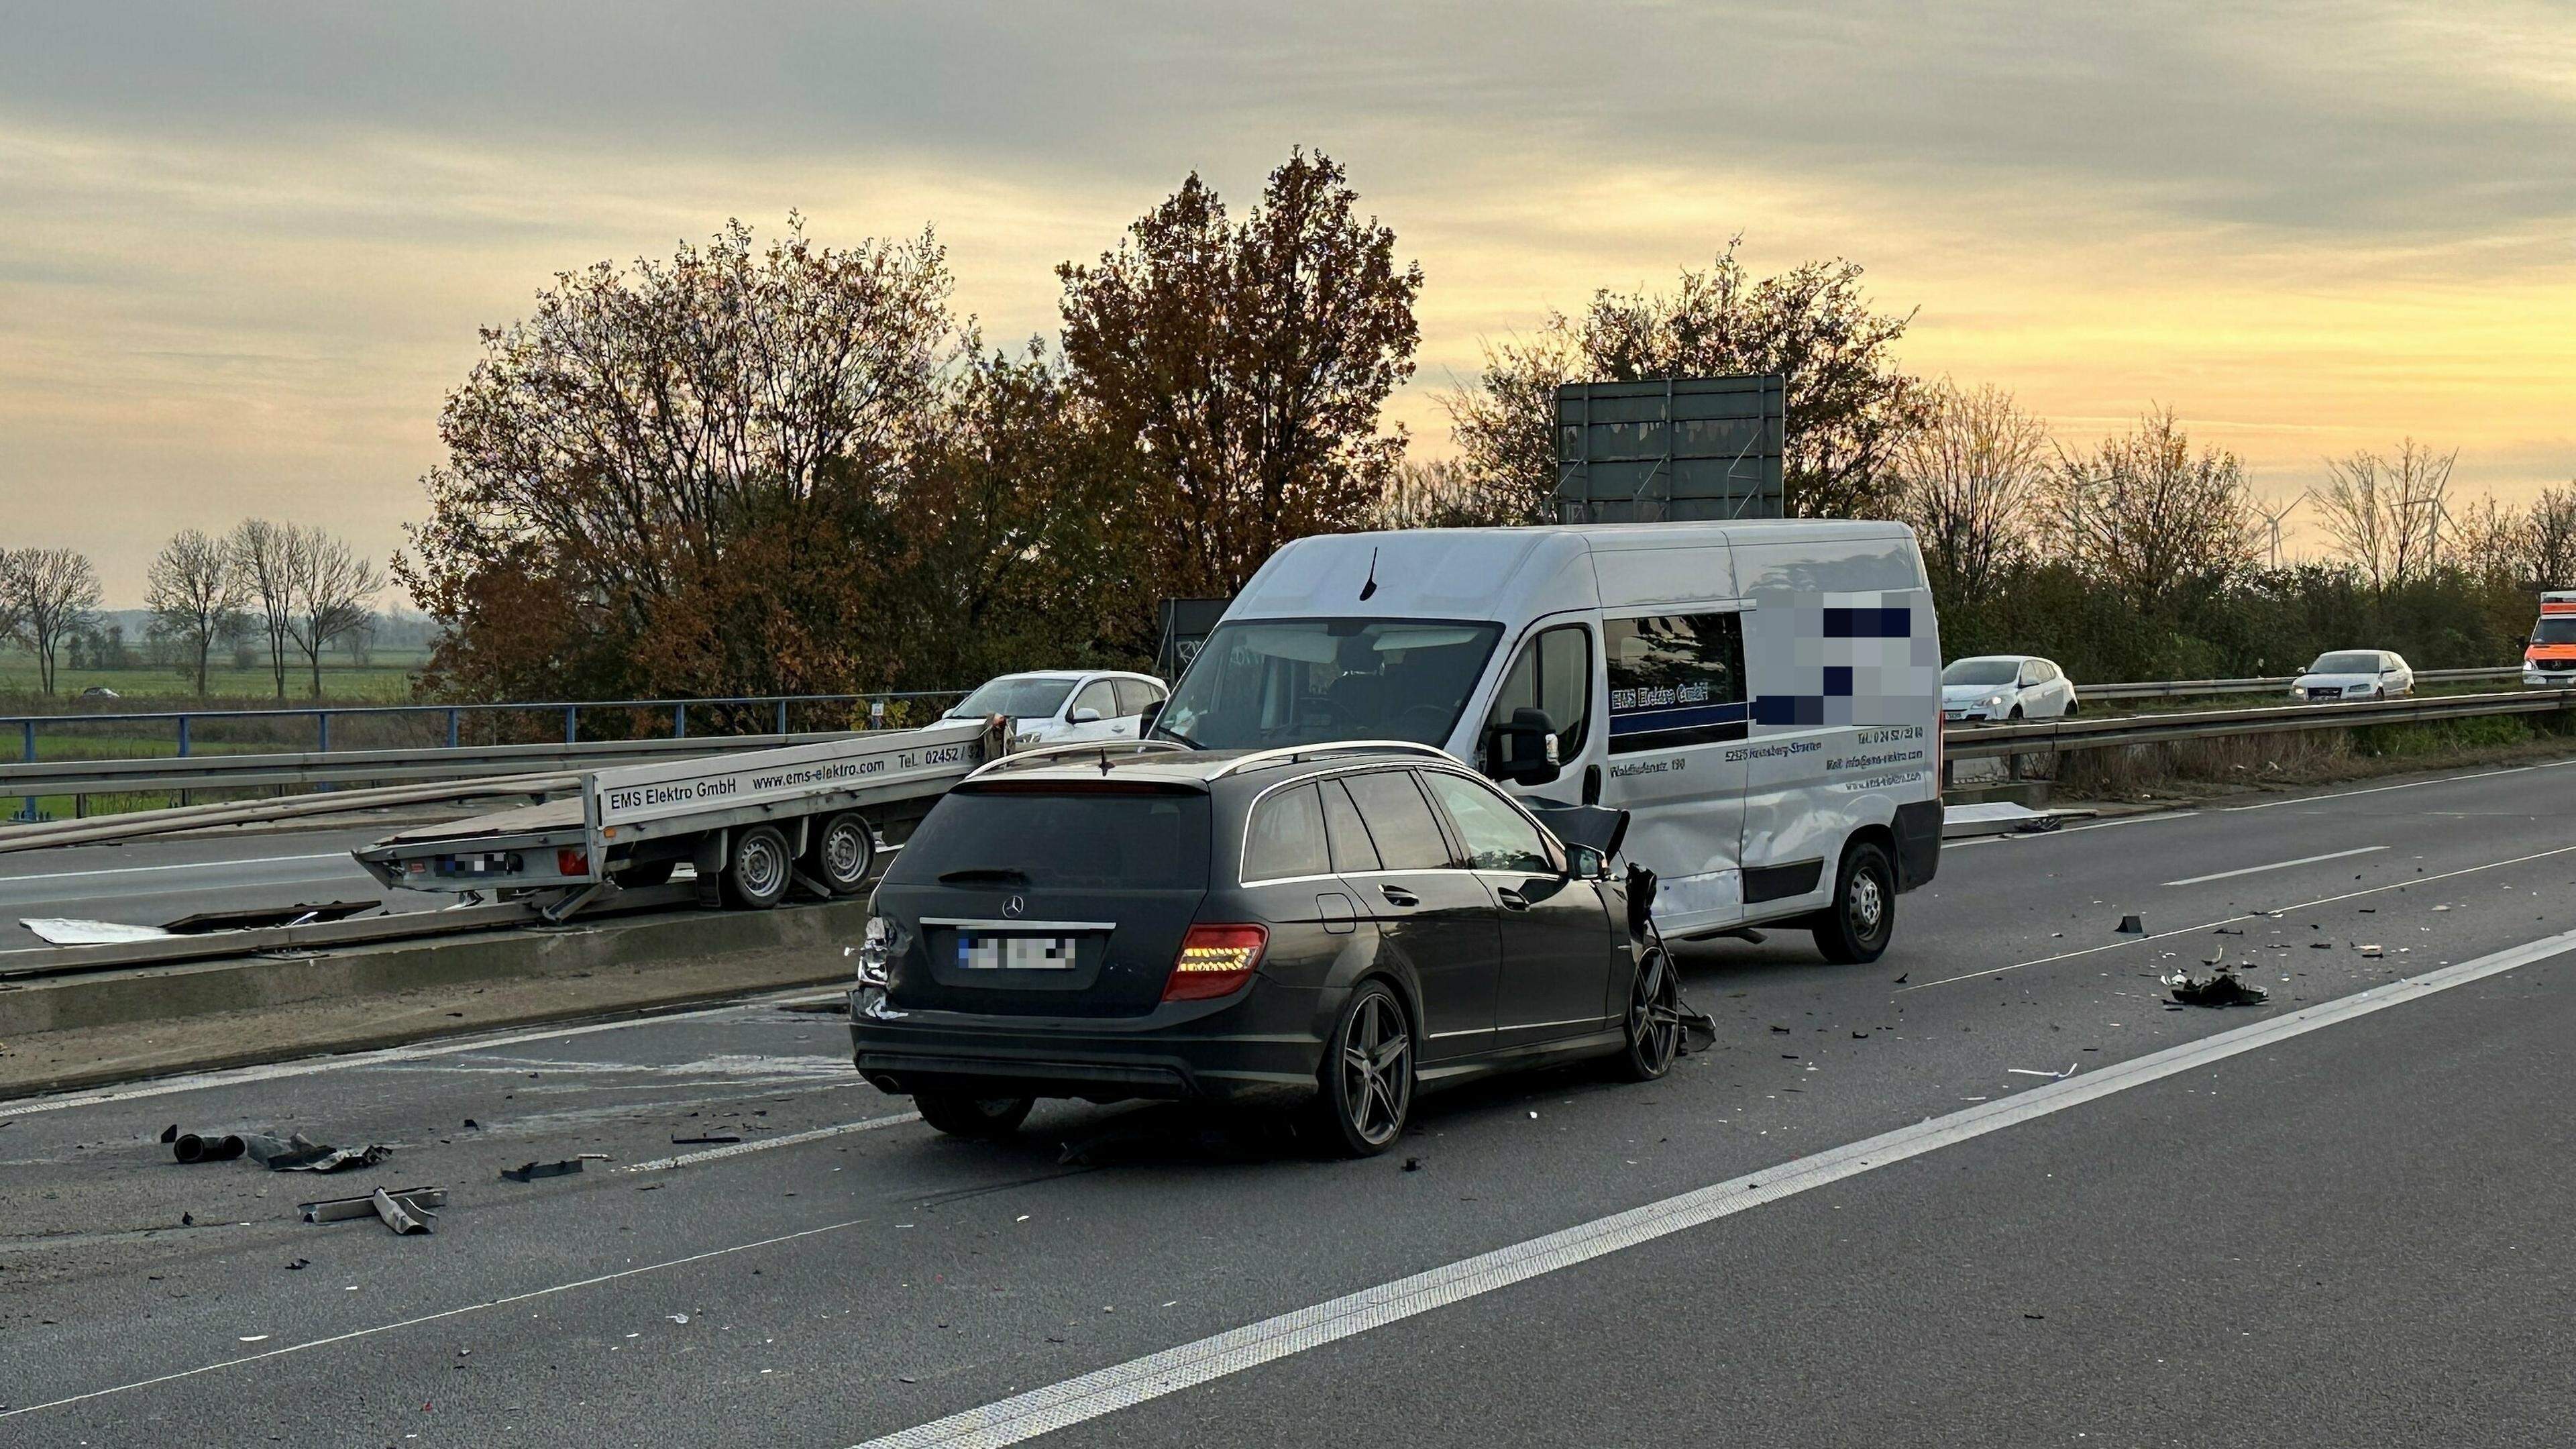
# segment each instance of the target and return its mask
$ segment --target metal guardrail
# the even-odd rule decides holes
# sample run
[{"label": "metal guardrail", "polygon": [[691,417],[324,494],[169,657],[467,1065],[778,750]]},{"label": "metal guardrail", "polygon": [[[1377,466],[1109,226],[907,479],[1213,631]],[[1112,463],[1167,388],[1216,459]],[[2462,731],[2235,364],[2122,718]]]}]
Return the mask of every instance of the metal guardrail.
[{"label": "metal guardrail", "polygon": [[[2254,678],[2162,681],[2077,685],[2077,699],[2171,698],[2244,693],[2287,692],[2297,675]],[[2521,665],[2494,667],[2415,671],[2417,683],[2504,681],[2520,679]]]},{"label": "metal guardrail", "polygon": [[2106,717],[2085,717],[1950,727],[1943,751],[1949,760],[2004,757],[2273,732],[2358,727],[2504,714],[2576,711],[2576,688],[2292,705],[2269,708],[2208,710]]}]

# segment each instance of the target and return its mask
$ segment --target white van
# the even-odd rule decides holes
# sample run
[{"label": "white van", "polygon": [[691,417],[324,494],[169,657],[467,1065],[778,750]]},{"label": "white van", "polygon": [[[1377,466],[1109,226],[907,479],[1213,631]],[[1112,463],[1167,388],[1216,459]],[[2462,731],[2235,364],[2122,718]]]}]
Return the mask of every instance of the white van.
[{"label": "white van", "polygon": [[1724,935],[1773,921],[1812,930],[1829,959],[1874,960],[1892,934],[1895,895],[1932,879],[1940,842],[1940,646],[1916,539],[1903,525],[1864,521],[1753,520],[1348,534],[1299,539],[1273,554],[1231,605],[1156,720],[1153,734],[1209,749],[1255,749],[1355,739],[1406,740],[1445,747],[1532,803],[1598,803],[1632,812],[1624,853],[1659,875],[1655,920],[1669,937]]}]

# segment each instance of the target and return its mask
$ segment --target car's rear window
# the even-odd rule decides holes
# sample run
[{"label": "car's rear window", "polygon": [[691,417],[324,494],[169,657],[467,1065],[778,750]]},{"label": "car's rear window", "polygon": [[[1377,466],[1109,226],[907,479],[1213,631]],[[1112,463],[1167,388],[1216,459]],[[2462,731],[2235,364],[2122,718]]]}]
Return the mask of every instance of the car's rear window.
[{"label": "car's rear window", "polygon": [[1205,794],[1095,790],[1041,793],[960,788],[944,796],[914,833],[887,874],[889,882],[929,886],[956,872],[1017,872],[1034,888],[1205,889],[1209,859],[1210,807]]}]

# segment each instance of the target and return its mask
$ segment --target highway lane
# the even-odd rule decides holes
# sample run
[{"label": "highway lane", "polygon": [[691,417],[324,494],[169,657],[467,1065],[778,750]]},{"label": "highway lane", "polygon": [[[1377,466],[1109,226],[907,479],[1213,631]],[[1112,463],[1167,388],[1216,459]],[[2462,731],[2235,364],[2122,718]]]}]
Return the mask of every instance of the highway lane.
[{"label": "highway lane", "polygon": [[382,900],[395,909],[435,908],[453,899],[426,893],[384,890],[348,855],[352,849],[375,841],[396,828],[388,823],[354,828],[141,840],[122,845],[71,847],[0,855],[0,949],[40,947],[43,943],[19,924],[25,916],[63,917],[155,926],[199,912],[338,900]]},{"label": "highway lane", "polygon": [[[1950,850],[1934,888],[1906,898],[1898,948],[1875,967],[1823,967],[1796,937],[1691,951],[1690,990],[1723,1024],[1720,1046],[1643,1090],[1569,1070],[1430,1098],[1418,1135],[1387,1160],[1325,1165],[1167,1109],[1050,1107],[1007,1149],[943,1142],[847,1075],[840,1022],[760,1005],[597,1031],[456,1044],[340,1065],[227,1075],[129,1100],[0,1105],[0,1382],[16,1406],[100,1394],[21,1416],[48,1436],[107,1445],[169,1435],[220,1442],[251,1423],[291,1444],[471,1432],[498,1442],[702,1442],[755,1425],[763,1441],[843,1446],[1518,1241],[2042,1085],[2011,1070],[2096,1070],[2240,1026],[2259,1013],[2164,1011],[2153,975],[2221,947],[2259,959],[2284,1008],[2337,998],[2576,926],[2576,853],[2563,826],[2576,775],[2541,769],[2248,811],[2163,818]],[[286,1220],[299,1192],[341,1190],[246,1169],[164,1167],[148,1138],[174,1118],[194,1128],[276,1124],[400,1145],[375,1182],[447,1181],[459,1194],[435,1238],[396,1241],[367,1223],[308,1229]],[[1843,1244],[1777,1234],[1770,1222],[1826,1211],[1879,1253],[1891,1304],[1930,1294],[1964,1261],[1868,1177],[1826,1202],[1802,1198],[1693,1230],[1650,1252],[1752,1256],[1779,1276],[1758,1302],[1790,1315],[1799,1281],[1839,1271]],[[2012,1180],[2019,1156],[1965,1174],[1959,1165],[2048,1133],[2076,1134],[2038,1169],[2123,1163],[2141,1150],[2128,1104],[2213,1089],[2270,1117],[2281,1093],[2231,1085],[2262,1058],[2240,1058],[2203,1080],[2167,1082],[1889,1170],[1886,1182]],[[1418,1381],[1463,1358],[1450,1344],[1423,1358],[1416,1329],[1587,1344],[1572,1312],[1494,1317],[1480,1300],[1077,1430],[1169,1442],[1166,1413],[1389,1345],[1386,1372]],[[2413,1004],[2306,1038],[2296,1050],[2356,1064],[2301,1080],[2301,1100],[2368,1124],[2388,1111],[2359,1091],[2458,1068],[2406,1054]],[[2562,963],[2536,965],[2441,999],[2545,1067],[2518,1030],[2562,1007]],[[1546,1375],[1478,1375],[1476,1402],[1416,1394],[1462,1430],[1544,1423]],[[2051,1220],[2061,1235],[2036,1262],[2058,1290],[2090,1292],[2114,1219]],[[678,1152],[669,1137],[714,1124],[761,1142],[890,1121],[655,1173],[607,1169]],[[1826,1315],[1901,1397],[1907,1326],[1845,1311]],[[1370,1398],[1288,1395],[1273,1436],[1294,1443]],[[576,1178],[502,1185],[496,1167],[586,1149],[617,1158]],[[1624,1256],[1510,1292],[1568,1292],[1602,1316]],[[1693,1331],[1759,1316],[1734,1294],[1711,1299],[1710,1271],[1686,1274]],[[1733,1363],[1792,1398],[1806,1367],[1695,1346],[1700,1372]],[[1966,1187],[1945,1209],[2022,1223],[2030,1198]],[[1628,1383],[1690,1372],[1644,1348],[1621,1360]],[[2124,910],[2173,935],[2111,936]],[[2163,883],[2269,864],[2280,868],[2172,887]],[[2230,1232],[2283,1229],[2224,1211]],[[2286,863],[2376,844],[2367,856]],[[1917,1279],[1888,1242],[1916,1249]]]}]

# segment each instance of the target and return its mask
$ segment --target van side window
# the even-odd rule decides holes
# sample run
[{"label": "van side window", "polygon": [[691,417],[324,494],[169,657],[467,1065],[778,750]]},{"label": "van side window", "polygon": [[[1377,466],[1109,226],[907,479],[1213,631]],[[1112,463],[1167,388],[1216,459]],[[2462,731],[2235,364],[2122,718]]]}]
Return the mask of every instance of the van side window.
[{"label": "van side window", "polygon": [[1321,802],[1312,784],[1284,790],[1265,798],[1254,811],[1247,834],[1242,872],[1244,882],[1331,874]]},{"label": "van side window", "polygon": [[1451,866],[1447,841],[1408,771],[1380,771],[1347,777],[1345,781],[1384,866],[1388,870],[1446,869]]},{"label": "van side window", "polygon": [[1608,751],[1617,754],[1745,739],[1748,729],[1740,614],[1731,611],[1604,621],[1602,628],[1609,692]]},{"label": "van side window", "polygon": [[1321,783],[1326,828],[1334,869],[1343,872],[1372,872],[1382,868],[1380,858],[1348,793],[1339,781],[1329,780]]},{"label": "van side window", "polygon": [[1509,724],[1518,708],[1544,709],[1559,738],[1559,759],[1571,761],[1579,755],[1587,734],[1591,675],[1591,648],[1588,630],[1579,624],[1548,628],[1525,642],[1499,690],[1488,721],[1488,728]]}]

